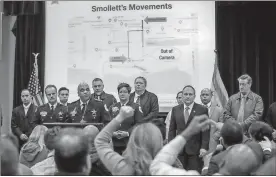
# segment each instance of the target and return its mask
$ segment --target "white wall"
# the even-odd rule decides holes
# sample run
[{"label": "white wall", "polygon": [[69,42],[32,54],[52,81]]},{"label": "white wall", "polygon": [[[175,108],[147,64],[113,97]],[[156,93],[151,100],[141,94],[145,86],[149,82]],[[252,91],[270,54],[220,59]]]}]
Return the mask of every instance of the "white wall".
[{"label": "white wall", "polygon": [[14,71],[15,48],[16,39],[11,30],[16,19],[16,17],[12,16],[3,16],[2,29],[2,50],[0,64],[0,104],[2,105],[3,117],[3,126],[1,127],[1,131],[2,133],[7,132],[11,130],[10,126],[10,122],[12,110],[13,102],[13,93]]}]

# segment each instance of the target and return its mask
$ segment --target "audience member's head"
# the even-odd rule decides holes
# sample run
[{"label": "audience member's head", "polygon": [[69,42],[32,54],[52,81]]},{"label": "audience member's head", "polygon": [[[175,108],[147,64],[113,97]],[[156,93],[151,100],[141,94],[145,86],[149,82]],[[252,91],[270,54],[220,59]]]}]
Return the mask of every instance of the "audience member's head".
[{"label": "audience member's head", "polygon": [[243,133],[242,128],[237,121],[231,120],[227,120],[224,124],[221,129],[221,135],[224,147],[228,147],[233,145],[242,143],[243,139]]},{"label": "audience member's head", "polygon": [[36,143],[40,146],[40,150],[42,150],[43,149],[45,144],[44,141],[44,136],[46,132],[49,129],[46,126],[42,125],[37,125],[33,130],[27,142],[22,148],[29,143]]},{"label": "audience member's head", "polygon": [[19,155],[17,147],[14,144],[11,140],[7,138],[1,137],[0,145],[1,163],[1,176],[16,176],[18,173],[19,158],[18,157]]},{"label": "audience member's head", "polygon": [[255,121],[257,122],[252,123],[250,127],[249,128],[248,132],[249,132],[251,138],[256,141],[259,142],[265,140],[264,137],[266,136],[271,142],[273,138],[272,136],[273,130],[273,128],[272,127],[264,122],[259,121]]},{"label": "audience member's head", "polygon": [[90,171],[91,167],[91,164],[89,154],[89,145],[88,140],[83,131],[84,130],[73,128],[64,128],[66,129],[62,129],[58,137],[58,139],[55,146],[55,162],[59,173],[72,174],[77,174],[88,175]]},{"label": "audience member's head", "polygon": [[152,161],[158,152],[159,152],[163,145],[163,138],[161,133],[158,127],[151,123],[144,123],[134,128],[132,132],[128,142],[127,147],[123,155],[129,164],[131,164],[133,168],[135,171],[134,175],[150,175],[149,171],[149,167]]},{"label": "audience member's head", "polygon": [[61,128],[57,126],[56,126],[52,128],[47,130],[44,136],[44,140],[46,148],[51,151],[52,150],[54,150],[57,138],[58,134],[59,135]]},{"label": "audience member's head", "polygon": [[92,125],[89,125],[87,126],[83,129],[84,133],[88,138],[89,140],[89,144],[94,144],[94,141],[96,137],[99,132],[99,130],[96,126]]},{"label": "audience member's head", "polygon": [[0,136],[7,139],[8,139],[14,144],[17,149],[18,149],[19,146],[19,142],[17,137],[12,133],[7,133],[9,134],[4,134]]},{"label": "audience member's head", "polygon": [[219,173],[222,175],[231,175],[236,176],[234,175],[248,176],[252,174],[259,166],[260,162],[258,162],[258,158],[256,156],[255,152],[248,146],[244,144],[239,144],[232,146],[221,163]]}]

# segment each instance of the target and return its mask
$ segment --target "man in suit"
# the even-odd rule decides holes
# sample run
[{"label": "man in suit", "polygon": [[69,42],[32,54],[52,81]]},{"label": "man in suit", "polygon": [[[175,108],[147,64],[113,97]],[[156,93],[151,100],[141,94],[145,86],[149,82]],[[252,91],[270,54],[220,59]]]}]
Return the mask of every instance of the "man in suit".
[{"label": "man in suit", "polygon": [[61,87],[58,91],[58,95],[60,103],[61,104],[65,106],[68,106],[69,102],[68,104],[69,93],[69,89],[65,87]]},{"label": "man in suit", "polygon": [[[210,120],[211,119],[216,122],[219,122],[222,116],[223,112],[223,108],[216,104],[211,102],[212,96],[212,92],[210,89],[206,88],[201,91],[200,99],[201,98],[202,105],[206,107],[208,110]],[[211,126],[210,133],[209,150],[209,152],[211,152],[215,151],[216,147],[218,143],[218,141],[217,143],[218,137],[213,134],[217,131],[216,128],[217,127]],[[217,134],[219,133],[218,131]]]},{"label": "man in suit", "polygon": [[102,123],[107,124],[110,120],[109,112],[105,110],[104,106],[101,101],[97,101],[97,100],[91,98],[91,92],[88,84],[84,82],[78,85],[78,95],[80,99],[76,101],[71,103],[68,107],[69,116],[73,123]]},{"label": "man in suit", "polygon": [[248,136],[248,129],[252,123],[253,122],[260,119],[263,113],[264,107],[263,102],[261,96],[260,96],[255,93],[251,92],[252,78],[248,75],[247,74],[240,76],[238,79],[240,92],[239,92],[235,94],[230,97],[226,106],[225,107],[224,111],[223,120],[231,119],[236,120],[240,123],[246,136]]},{"label": "man in suit", "polygon": [[[190,85],[188,85],[183,88],[183,104],[173,107],[172,112],[169,133],[169,141],[176,137],[176,136],[182,132],[187,128],[194,116],[203,115],[208,115],[208,109],[194,102],[195,96],[195,89]],[[182,161],[184,169],[189,170],[196,170],[199,172],[201,171],[203,163],[201,158],[207,153],[209,145],[209,139],[210,133],[209,128],[195,135],[188,140],[184,148],[182,153],[179,158]]]},{"label": "man in suit", "polygon": [[38,108],[35,114],[34,123],[35,124],[51,123],[58,122],[68,122],[68,114],[67,107],[57,102],[57,89],[55,85],[47,85],[45,89],[45,93],[48,101],[49,102],[39,107]]},{"label": "man in suit", "polygon": [[275,102],[271,104],[268,109],[266,117],[264,119],[265,122],[270,125],[273,129],[273,139],[276,143],[276,102]]},{"label": "man in suit", "polygon": [[239,144],[241,144],[243,141],[243,133],[241,125],[236,121],[232,120],[227,120],[223,125],[220,131],[221,131],[221,135],[222,137],[221,142],[224,148],[223,147],[223,151],[219,152],[220,153],[214,152],[213,156],[212,156],[208,167],[203,168],[202,173],[206,174],[206,172],[203,172],[208,170],[207,175],[212,175],[219,172],[219,164],[220,164],[230,148],[234,145]]},{"label": "man in suit", "polygon": [[19,141],[19,148],[26,142],[34,127],[33,126],[32,121],[34,118],[35,112],[37,108],[32,102],[32,97],[29,90],[27,89],[23,89],[21,92],[21,99],[23,104],[13,109],[11,121],[11,128],[13,133],[18,137]]},{"label": "man in suit", "polygon": [[118,115],[121,107],[124,106],[131,106],[134,110],[134,114],[131,118],[125,119],[122,123],[120,127],[117,131],[113,133],[113,138],[114,150],[120,154],[125,150],[128,140],[132,130],[137,123],[141,122],[143,118],[141,110],[139,110],[139,105],[135,103],[131,102],[129,102],[129,97],[131,90],[131,89],[130,85],[125,83],[120,83],[117,88],[120,101],[120,102],[113,104],[110,108],[110,115],[114,118]]},{"label": "man in suit", "polygon": [[143,122],[150,122],[157,118],[159,110],[158,98],[157,97],[155,94],[150,92],[146,90],[147,82],[147,80],[143,77],[140,76],[136,78],[134,83],[135,87],[135,92],[131,93],[130,96],[130,102],[133,102],[139,105],[142,111],[143,115]]},{"label": "man in suit", "polygon": [[98,78],[95,78],[92,82],[92,87],[94,91],[91,98],[92,100],[96,100],[102,102],[106,111],[109,111],[109,107],[118,101],[116,99],[112,94],[105,93],[104,90],[103,92],[104,86],[102,79]]}]

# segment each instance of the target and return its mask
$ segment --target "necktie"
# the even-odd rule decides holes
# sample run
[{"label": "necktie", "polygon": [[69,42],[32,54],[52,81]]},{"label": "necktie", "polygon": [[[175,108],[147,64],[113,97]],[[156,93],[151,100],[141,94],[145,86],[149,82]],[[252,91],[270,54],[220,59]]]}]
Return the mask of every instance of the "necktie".
[{"label": "necktie", "polygon": [[55,106],[51,105],[51,109],[50,112],[51,118],[52,118],[54,111],[54,107]]},{"label": "necktie", "polygon": [[189,118],[189,108],[188,105],[185,109],[184,115],[185,121],[186,124]]},{"label": "necktie", "polygon": [[136,104],[140,105],[140,96],[138,96],[136,102]]},{"label": "necktie", "polygon": [[84,102],[82,105],[82,110],[81,108],[82,115],[84,115],[86,107],[86,104]]},{"label": "necktie", "polygon": [[237,120],[239,122],[243,122],[244,116],[244,109],[246,98],[243,96],[241,100],[240,107]]}]

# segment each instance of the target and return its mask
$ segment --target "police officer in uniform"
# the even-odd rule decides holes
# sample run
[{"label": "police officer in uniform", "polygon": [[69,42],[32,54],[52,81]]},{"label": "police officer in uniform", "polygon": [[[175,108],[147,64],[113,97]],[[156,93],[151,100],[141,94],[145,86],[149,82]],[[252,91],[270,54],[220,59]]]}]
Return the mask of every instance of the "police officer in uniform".
[{"label": "police officer in uniform", "polygon": [[35,114],[34,123],[35,125],[40,124],[46,123],[63,122],[67,122],[69,121],[68,116],[68,108],[65,106],[57,102],[57,89],[55,85],[47,85],[45,89],[45,93],[48,101],[49,102],[37,108],[37,110]]},{"label": "police officer in uniform", "polygon": [[102,123],[106,124],[110,121],[110,117],[108,111],[106,111],[102,103],[99,101],[91,99],[91,92],[88,84],[86,83],[80,83],[78,86],[78,95],[80,99],[76,101],[71,103],[68,107],[69,116],[73,123]]},{"label": "police officer in uniform", "polygon": [[96,100],[102,102],[106,111],[108,111],[111,105],[112,105],[117,102],[116,98],[111,94],[106,93],[103,91],[104,87],[104,85],[102,79],[98,78],[95,78],[92,82],[92,87],[94,91],[94,93],[92,95],[92,100]]}]

